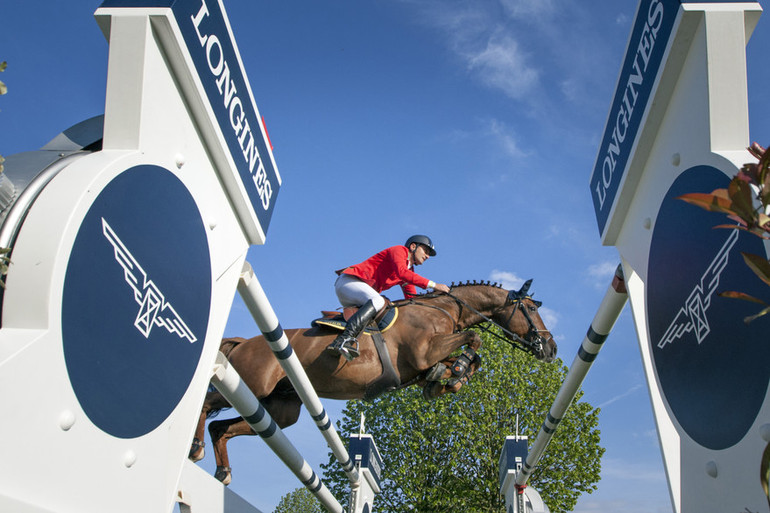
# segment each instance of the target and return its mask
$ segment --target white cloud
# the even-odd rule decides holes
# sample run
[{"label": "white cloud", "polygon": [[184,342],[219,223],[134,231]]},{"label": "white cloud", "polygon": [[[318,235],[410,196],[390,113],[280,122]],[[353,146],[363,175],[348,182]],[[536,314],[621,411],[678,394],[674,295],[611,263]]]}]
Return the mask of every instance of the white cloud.
[{"label": "white cloud", "polygon": [[477,75],[481,81],[490,87],[501,90],[508,96],[514,99],[524,99],[533,91],[539,82],[539,71],[528,64],[528,56],[520,49],[517,41],[507,33],[494,34],[488,38],[484,47],[473,51],[464,51],[462,55],[467,62],[468,70]]},{"label": "white cloud", "polygon": [[606,261],[601,263],[592,265],[589,267],[587,272],[590,278],[598,279],[602,279],[608,282],[614,274],[617,268],[618,262]]},{"label": "white cloud", "polygon": [[569,77],[561,82],[561,90],[563,95],[569,100],[573,102],[581,100],[581,88],[580,90],[581,81],[573,77]]},{"label": "white cloud", "polygon": [[649,483],[659,483],[663,485],[667,484],[665,473],[659,467],[643,463],[637,463],[624,459],[602,458],[602,479],[619,479],[644,482]]},{"label": "white cloud", "polygon": [[541,306],[538,310],[538,312],[545,325],[552,334],[554,329],[558,323],[559,318],[559,314],[555,311],[547,307]]},{"label": "white cloud", "polygon": [[642,388],[643,384],[636,384],[629,389],[622,393],[618,394],[607,400],[598,405],[599,408],[604,408],[624,398],[633,394],[638,390]]},{"label": "white cloud", "polygon": [[487,133],[501,146],[505,153],[513,157],[521,157],[526,155],[526,152],[519,147],[515,134],[506,125],[506,124],[496,119],[492,119],[488,121]]},{"label": "white cloud", "polygon": [[541,13],[548,9],[552,0],[507,1],[503,7],[505,14],[501,18],[499,2],[475,2],[468,4],[463,2],[429,1],[414,4],[421,12],[422,23],[437,29],[446,42],[448,48],[466,68],[468,74],[488,87],[499,90],[511,98],[521,100],[529,100],[540,81],[540,71],[533,65],[531,57],[521,49],[518,41],[513,37],[510,25],[511,20],[524,17],[538,19],[542,17]]},{"label": "white cloud", "polygon": [[553,12],[555,7],[553,0],[501,0],[501,3],[507,12],[514,18],[525,18],[529,17],[540,18]]},{"label": "white cloud", "polygon": [[[519,290],[526,281],[513,272],[499,270],[495,269],[490,274],[490,280],[498,283],[504,288],[508,290]],[[552,334],[554,327],[558,324],[559,314],[555,311],[546,307],[539,307],[538,312],[545,325]]]},{"label": "white cloud", "polygon": [[502,271],[495,269],[490,274],[490,279],[501,284],[502,287],[508,290],[517,290],[521,288],[525,280],[514,273],[506,271]]}]

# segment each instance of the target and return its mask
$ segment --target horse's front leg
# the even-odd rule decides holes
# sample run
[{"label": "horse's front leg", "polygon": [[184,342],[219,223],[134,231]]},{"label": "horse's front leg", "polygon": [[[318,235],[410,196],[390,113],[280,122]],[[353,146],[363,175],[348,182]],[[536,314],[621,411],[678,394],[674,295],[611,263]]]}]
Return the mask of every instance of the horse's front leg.
[{"label": "horse's front leg", "polygon": [[[426,399],[433,399],[448,392],[456,393],[470,378],[480,366],[480,359],[475,352],[482,346],[482,340],[475,331],[467,331],[461,333],[436,337],[431,342],[433,346],[441,348],[440,354],[445,355],[451,353],[460,347],[465,346],[463,353],[457,357],[443,359],[433,367],[422,392]],[[445,385],[440,382],[446,379],[450,379]]]},{"label": "horse's front leg", "polygon": [[429,348],[424,354],[421,360],[416,362],[419,368],[428,368],[437,362],[444,361],[457,349],[464,346],[470,349],[474,352],[480,348],[482,344],[482,340],[478,334],[474,331],[469,330],[458,333],[437,335],[430,339],[429,344]]}]

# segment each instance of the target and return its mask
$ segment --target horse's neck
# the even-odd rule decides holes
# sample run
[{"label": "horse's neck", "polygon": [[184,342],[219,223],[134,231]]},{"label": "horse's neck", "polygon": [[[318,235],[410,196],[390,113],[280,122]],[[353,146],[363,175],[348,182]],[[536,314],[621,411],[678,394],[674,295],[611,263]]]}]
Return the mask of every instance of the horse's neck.
[{"label": "horse's neck", "polygon": [[484,317],[488,317],[492,314],[493,310],[501,304],[501,299],[497,297],[505,293],[502,289],[498,289],[488,286],[463,286],[452,290],[452,294],[463,303],[467,305],[460,308],[460,317],[458,321],[458,327],[464,329],[484,321]]}]

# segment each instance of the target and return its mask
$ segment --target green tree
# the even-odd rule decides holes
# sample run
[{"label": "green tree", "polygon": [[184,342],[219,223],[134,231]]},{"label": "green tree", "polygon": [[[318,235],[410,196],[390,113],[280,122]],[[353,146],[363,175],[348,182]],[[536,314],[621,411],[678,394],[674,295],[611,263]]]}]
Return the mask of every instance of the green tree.
[{"label": "green tree", "polygon": [[[372,402],[348,401],[338,428],[343,432],[358,432],[361,413],[366,416],[366,431],[372,434],[384,460],[382,493],[375,499],[375,510],[386,512],[430,512],[449,511],[480,512],[504,512],[504,503],[499,494],[498,463],[505,436],[515,434],[518,414],[519,434],[528,436],[533,442],[567,372],[560,359],[550,364],[539,362],[522,352],[516,352],[485,333],[480,333],[485,342],[481,351],[482,367],[456,395],[448,394],[432,402],[425,401],[416,387],[384,395]],[[603,452],[597,427],[599,410],[580,400],[581,392],[571,406],[529,482],[539,491],[553,513],[572,510],[580,494],[594,491],[600,478],[600,460]],[[326,472],[326,482],[336,497],[346,497],[349,482],[332,459],[322,467]]]},{"label": "green tree", "polygon": [[273,513],[325,513],[325,510],[320,503],[307,488],[301,487],[283,496]]},{"label": "green tree", "polygon": [[[3,95],[7,93],[7,87],[4,82],[0,81],[0,95]],[[0,63],[0,72],[6,71],[7,63],[5,60]],[[0,154],[0,173],[2,173],[4,168],[3,167],[4,158]]]},{"label": "green tree", "polygon": [[[7,255],[10,251],[10,248],[0,248],[0,276],[4,276],[8,271],[8,265],[10,264],[10,260]],[[7,87],[4,82],[0,81],[0,95],[3,95],[7,93]],[[4,172],[4,164],[5,159],[0,154],[0,173]],[[4,60],[0,64],[0,72],[5,71],[7,64]],[[0,287],[5,287],[4,280],[0,277]]]}]

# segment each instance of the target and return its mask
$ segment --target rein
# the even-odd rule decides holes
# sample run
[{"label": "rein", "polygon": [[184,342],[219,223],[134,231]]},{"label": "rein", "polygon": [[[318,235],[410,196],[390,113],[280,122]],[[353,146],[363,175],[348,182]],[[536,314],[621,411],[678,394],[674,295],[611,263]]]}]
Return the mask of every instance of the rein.
[{"label": "rein", "polygon": [[[533,299],[526,294],[530,281],[519,291],[509,291],[507,299],[503,306],[511,304],[516,305],[505,324],[509,324],[517,310],[521,310],[529,325],[529,333],[536,333],[538,341],[529,341],[515,333],[514,333],[480,312],[463,300],[455,296],[451,292],[445,293],[435,292],[421,296],[425,298],[433,298],[445,295],[453,299],[459,308],[457,320],[455,320],[455,316],[445,309],[425,302],[420,302],[415,297],[391,303],[393,307],[408,305],[413,305],[431,308],[441,312],[451,319],[454,333],[459,333],[458,326],[465,307],[486,321],[487,325],[480,325],[480,329],[499,340],[509,343],[513,348],[535,354],[542,350],[542,338],[540,334],[541,330],[537,329],[532,319],[522,301],[524,299]],[[414,384],[424,377],[425,373],[421,373],[414,378],[395,387],[398,390]],[[510,338],[506,338],[491,330],[492,324]],[[541,302],[534,301],[539,306]]]},{"label": "rein", "polygon": [[[394,302],[394,306],[412,305],[421,306],[434,309],[439,311],[449,317],[453,324],[453,332],[458,332],[457,326],[457,322],[452,314],[446,310],[440,307],[433,305],[421,302],[419,302],[413,298],[410,299]],[[429,297],[439,297],[436,295],[432,295]]]},{"label": "rein", "polygon": [[[526,350],[510,341],[512,340],[520,344],[532,351],[536,350],[535,344],[523,338],[497,323],[474,308],[464,301],[449,292],[445,294],[452,298],[461,308],[460,313],[462,313],[462,307],[464,306],[487,322],[485,326],[480,326],[481,330],[491,335],[499,340],[504,341],[510,344],[515,348],[522,350]],[[513,304],[517,306],[512,312],[506,325],[514,315],[519,308],[525,316],[529,325],[530,332],[537,332],[538,331],[521,300],[530,296],[514,297],[513,292],[509,292],[508,299],[505,304]],[[506,338],[491,330],[491,325],[495,326],[498,328],[511,339]]]},{"label": "rein", "polygon": [[[466,308],[482,318],[488,324],[479,326],[481,330],[491,335],[499,340],[507,342],[517,349],[531,352],[537,354],[539,343],[530,341],[509,330],[480,312],[463,300],[450,293],[434,293],[423,297],[438,297],[442,295],[450,296],[459,306],[458,321],[455,321],[454,315],[441,307],[418,301],[414,297],[404,301],[398,301],[398,307],[402,304],[411,304],[436,309],[448,316],[453,321],[453,332],[458,332],[457,324],[462,316],[463,308]],[[529,314],[522,301],[523,299],[532,298],[523,290],[518,292],[509,291],[505,305],[512,304],[518,306],[511,313],[506,323],[507,325],[517,310],[521,310],[529,325],[529,333],[540,333]],[[490,329],[492,325],[500,329],[508,338],[501,336]]]}]

